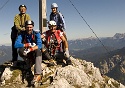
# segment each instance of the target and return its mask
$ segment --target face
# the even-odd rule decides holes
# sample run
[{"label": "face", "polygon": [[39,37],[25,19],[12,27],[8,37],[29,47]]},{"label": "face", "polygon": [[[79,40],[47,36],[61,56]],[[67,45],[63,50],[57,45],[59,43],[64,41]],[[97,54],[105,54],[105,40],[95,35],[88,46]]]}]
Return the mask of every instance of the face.
[{"label": "face", "polygon": [[56,30],[57,26],[55,25],[51,25],[53,26],[49,26],[49,28],[53,34]]},{"label": "face", "polygon": [[57,8],[52,8],[52,13],[56,13],[57,12]]},{"label": "face", "polygon": [[33,29],[33,25],[26,25],[25,29],[26,27],[26,32],[29,34],[31,34]]},{"label": "face", "polygon": [[20,7],[20,11],[19,9],[20,13],[24,14],[25,12],[26,14],[26,8],[24,7]]}]

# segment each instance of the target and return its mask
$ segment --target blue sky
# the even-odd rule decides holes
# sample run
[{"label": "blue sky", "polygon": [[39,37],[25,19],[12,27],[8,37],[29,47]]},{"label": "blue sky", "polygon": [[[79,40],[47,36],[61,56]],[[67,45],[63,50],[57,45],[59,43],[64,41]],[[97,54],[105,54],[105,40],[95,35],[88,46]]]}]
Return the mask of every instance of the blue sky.
[{"label": "blue sky", "polygon": [[[111,37],[116,33],[125,33],[125,0],[71,0],[72,2],[75,6],[86,21],[96,34],[99,37]],[[0,44],[11,43],[11,42],[10,38],[11,28],[13,25],[14,16],[19,13],[18,9],[19,5],[24,4],[27,6],[27,13],[30,14],[31,18],[35,23],[35,28],[33,29],[39,29],[39,0],[4,0],[0,0],[0,31],[1,29],[0,36]],[[66,32],[68,39],[87,38],[93,36],[91,37],[96,37],[79,15],[71,4],[69,0],[46,0],[47,2],[47,20],[51,11],[51,3],[55,2],[56,3],[57,3],[59,7],[58,9],[64,16],[66,22],[66,26],[67,26]],[[2,6],[8,1],[8,2],[2,9]]]}]

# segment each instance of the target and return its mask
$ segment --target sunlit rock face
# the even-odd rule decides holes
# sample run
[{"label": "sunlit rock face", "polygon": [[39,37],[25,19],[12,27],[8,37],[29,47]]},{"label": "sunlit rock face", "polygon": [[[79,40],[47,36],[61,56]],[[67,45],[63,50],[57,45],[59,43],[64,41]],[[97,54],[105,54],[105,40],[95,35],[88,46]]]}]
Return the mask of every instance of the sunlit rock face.
[{"label": "sunlit rock face", "polygon": [[[125,86],[118,82],[113,79],[101,74],[98,68],[96,68],[93,64],[93,63],[85,61],[86,60],[76,59],[72,57],[71,56],[72,64],[74,65],[70,65],[66,66],[65,63],[61,63],[55,66],[49,66],[48,68],[48,61],[44,60],[41,64],[43,71],[43,75],[40,86],[38,87],[45,88],[125,88]],[[33,73],[34,69],[33,70],[34,65],[32,66],[31,71],[29,70],[26,71],[26,66],[23,61],[18,61],[18,63],[17,67],[13,67],[5,64],[0,66],[1,74],[1,84],[0,88],[26,88],[27,86],[31,86],[30,84],[30,80],[31,82],[33,77],[34,71]]]}]

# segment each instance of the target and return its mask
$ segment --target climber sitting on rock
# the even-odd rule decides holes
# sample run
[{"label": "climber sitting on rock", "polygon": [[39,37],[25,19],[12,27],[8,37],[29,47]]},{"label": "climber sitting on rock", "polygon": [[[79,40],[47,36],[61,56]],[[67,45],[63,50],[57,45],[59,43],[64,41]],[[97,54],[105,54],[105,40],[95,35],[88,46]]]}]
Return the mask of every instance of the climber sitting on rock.
[{"label": "climber sitting on rock", "polygon": [[27,20],[25,23],[25,27],[26,31],[21,32],[18,36],[15,42],[15,48],[19,48],[19,54],[26,62],[28,66],[26,67],[31,67],[35,62],[34,71],[34,77],[33,82],[40,81],[42,72],[41,62],[42,62],[41,48],[42,48],[41,34],[38,32],[33,30],[34,26],[34,22],[30,20]]},{"label": "climber sitting on rock", "polygon": [[[59,30],[56,30],[57,26],[56,22],[52,20],[53,21],[49,21],[48,26],[49,30],[48,30],[41,35],[42,40],[44,43],[44,48],[43,46],[42,51],[45,57],[49,60],[52,65],[56,65],[53,60],[54,59],[56,59],[58,62],[58,60],[62,60],[65,59],[66,63],[66,65],[72,65],[70,58],[68,47],[68,43],[65,38],[63,34],[65,34]],[[63,51],[63,47],[65,47],[64,49]],[[63,45],[65,46],[62,46]]]}]

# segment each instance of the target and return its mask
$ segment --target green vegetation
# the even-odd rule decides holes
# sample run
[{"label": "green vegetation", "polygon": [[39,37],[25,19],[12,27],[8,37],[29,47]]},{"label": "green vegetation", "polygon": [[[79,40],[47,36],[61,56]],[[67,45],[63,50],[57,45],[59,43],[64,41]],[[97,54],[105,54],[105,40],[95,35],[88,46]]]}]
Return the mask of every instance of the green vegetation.
[{"label": "green vegetation", "polygon": [[13,81],[13,79],[14,81],[16,77],[20,75],[18,74],[21,74],[21,70],[20,70],[16,69],[18,70],[13,70],[12,76],[10,80],[7,80],[6,83],[12,83]]}]

